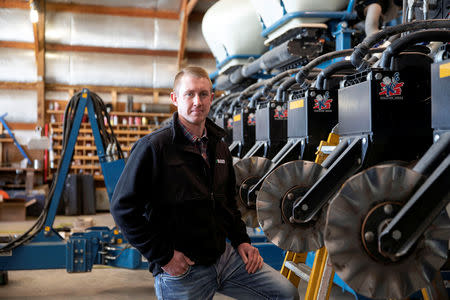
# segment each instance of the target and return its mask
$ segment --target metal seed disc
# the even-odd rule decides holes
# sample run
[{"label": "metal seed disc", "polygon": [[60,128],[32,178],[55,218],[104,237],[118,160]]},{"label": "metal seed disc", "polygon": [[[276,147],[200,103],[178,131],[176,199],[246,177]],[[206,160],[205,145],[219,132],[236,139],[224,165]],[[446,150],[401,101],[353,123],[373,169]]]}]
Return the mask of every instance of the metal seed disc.
[{"label": "metal seed disc", "polygon": [[265,180],[257,197],[257,210],[259,223],[268,239],[277,246],[285,250],[297,252],[304,252],[316,250],[323,246],[323,234],[325,226],[326,207],[318,214],[317,219],[305,224],[293,224],[288,221],[287,213],[290,210],[283,206],[288,202],[290,198],[294,198],[288,194],[297,192],[295,198],[304,195],[313,184],[325,173],[325,169],[320,165],[309,161],[295,160],[284,164],[275,169]]},{"label": "metal seed disc", "polygon": [[236,177],[236,200],[237,206],[242,215],[242,219],[248,227],[254,228],[259,226],[257,218],[257,213],[255,207],[248,207],[240,197],[240,192],[243,183],[249,181],[254,182],[256,178],[261,178],[270,168],[272,164],[272,161],[266,158],[260,157],[251,157],[247,158],[241,159],[234,164],[234,169]]},{"label": "metal seed disc", "polygon": [[[383,222],[387,223],[394,217],[379,218],[380,214],[390,214],[396,206],[402,206],[413,194],[423,180],[422,175],[407,168],[393,165],[383,165],[370,168],[355,175],[347,180],[329,204],[325,234],[325,245],[328,251],[330,259],[337,274],[351,287],[358,293],[371,298],[395,298],[402,299],[428,285],[446,259],[447,253],[447,241],[431,239],[427,233],[410,252],[395,262],[380,259],[380,255],[374,255],[373,250],[378,247],[372,247],[372,254],[368,248],[368,243],[377,243],[378,235],[383,228]],[[379,214],[375,216],[380,221],[379,230],[362,232],[367,224],[367,220],[375,211]],[[433,225],[439,226],[445,216],[443,215]],[[386,208],[381,207],[385,204]]]}]

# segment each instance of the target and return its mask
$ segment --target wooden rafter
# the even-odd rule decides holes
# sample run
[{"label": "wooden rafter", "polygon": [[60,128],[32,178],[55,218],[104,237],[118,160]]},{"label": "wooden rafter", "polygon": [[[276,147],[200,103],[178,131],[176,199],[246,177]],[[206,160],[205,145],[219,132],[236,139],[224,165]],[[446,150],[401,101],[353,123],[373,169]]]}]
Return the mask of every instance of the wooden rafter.
[{"label": "wooden rafter", "polygon": [[0,8],[11,8],[24,9],[28,9],[30,8],[29,3],[28,1],[10,0],[0,0]]},{"label": "wooden rafter", "polygon": [[73,85],[57,84],[53,84],[46,83],[46,90],[61,91],[66,91],[71,89],[80,90],[83,88],[87,88],[95,92],[100,92],[109,93],[114,89],[117,93],[140,94],[151,94],[156,91],[161,94],[169,95],[172,89],[166,88],[155,88],[133,87],[123,87],[113,86],[91,85]]},{"label": "wooden rafter", "polygon": [[36,82],[14,82],[4,81],[0,81],[0,89],[4,89],[21,90],[35,90],[36,88]]},{"label": "wooden rafter", "polygon": [[158,56],[162,56],[177,57],[177,51],[173,50],[156,50],[148,49],[126,48],[105,47],[95,46],[68,45],[62,44],[47,43],[46,48],[49,51],[61,51],[84,52],[111,53],[116,54],[126,54],[139,55]]},{"label": "wooden rafter", "polygon": [[[82,52],[121,54],[139,55],[156,56],[177,57],[179,51],[173,50],[157,50],[137,48],[123,48],[92,46],[71,45],[51,43],[45,43],[45,51],[59,51]],[[34,49],[35,49],[35,43],[31,42],[0,41],[0,48]],[[186,57],[191,58],[197,58],[214,59],[213,55],[209,52],[186,51]]]},{"label": "wooden rafter", "polygon": [[152,18],[173,19],[178,19],[178,13],[173,11],[156,10],[152,9],[137,7],[121,7],[103,6],[97,5],[71,4],[51,2],[47,2],[46,5],[47,10],[51,11],[64,12],[83,13],[100,14],[121,16],[136,17],[148,17]]},{"label": "wooden rafter", "polygon": [[[175,11],[154,10],[150,9],[133,7],[114,7],[93,5],[71,4],[51,2],[47,2],[46,7],[47,11],[73,12],[76,13],[86,13],[110,15],[133,17],[143,17],[169,19],[179,19],[179,12]],[[0,0],[0,8],[4,8],[29,9],[29,2],[25,0]],[[200,22],[203,18],[204,14],[203,12],[194,12],[190,14],[190,21],[196,21]]]},{"label": "wooden rafter", "polygon": [[25,42],[7,41],[0,41],[0,47],[3,48],[7,48],[26,49],[34,49],[35,47],[35,46],[34,42]]}]

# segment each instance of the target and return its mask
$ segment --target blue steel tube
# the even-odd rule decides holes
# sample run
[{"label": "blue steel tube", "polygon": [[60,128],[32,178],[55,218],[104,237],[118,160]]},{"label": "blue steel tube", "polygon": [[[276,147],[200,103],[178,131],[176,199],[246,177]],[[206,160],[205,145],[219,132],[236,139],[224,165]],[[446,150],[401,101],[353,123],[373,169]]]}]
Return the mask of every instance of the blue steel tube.
[{"label": "blue steel tube", "polygon": [[6,113],[1,116],[0,115],[0,120],[6,130],[11,137],[13,139],[14,143],[19,150],[23,156],[23,157],[27,159],[28,163],[28,164],[32,165],[32,162],[23,149],[18,142],[4,119],[5,116],[6,118],[7,113]]}]

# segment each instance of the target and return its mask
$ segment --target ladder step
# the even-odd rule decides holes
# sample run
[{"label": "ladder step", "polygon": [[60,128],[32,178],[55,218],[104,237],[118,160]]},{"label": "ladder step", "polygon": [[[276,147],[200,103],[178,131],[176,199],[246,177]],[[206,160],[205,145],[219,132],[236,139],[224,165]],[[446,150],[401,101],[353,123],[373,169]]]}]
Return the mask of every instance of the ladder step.
[{"label": "ladder step", "polygon": [[298,264],[291,261],[286,261],[285,263],[285,267],[295,273],[298,277],[307,282],[309,281],[310,276],[311,272],[311,268],[303,263],[298,263]]}]

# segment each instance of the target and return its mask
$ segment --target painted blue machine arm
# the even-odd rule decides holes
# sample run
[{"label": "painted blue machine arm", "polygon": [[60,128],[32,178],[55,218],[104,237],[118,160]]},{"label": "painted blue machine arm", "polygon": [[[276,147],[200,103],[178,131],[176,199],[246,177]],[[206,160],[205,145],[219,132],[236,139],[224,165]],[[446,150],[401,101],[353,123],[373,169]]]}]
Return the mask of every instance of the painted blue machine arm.
[{"label": "painted blue machine arm", "polygon": [[[49,209],[45,217],[45,222],[40,231],[28,242],[9,251],[0,251],[0,270],[60,269],[65,267],[68,272],[86,272],[91,271],[94,264],[98,264],[133,269],[148,269],[148,263],[143,261],[140,253],[125,242],[124,238],[117,229],[105,227],[89,227],[86,232],[74,233],[67,242],[53,229],[53,223],[70,166],[84,112],[87,108],[97,150],[109,197],[111,199],[116,184],[125,164],[123,159],[110,162],[106,161],[104,148],[97,121],[91,96],[89,90],[83,89],[73,120],[72,126],[58,172],[55,176],[55,186]],[[6,245],[0,244],[0,250]],[[0,119],[3,123],[4,114]]]}]

